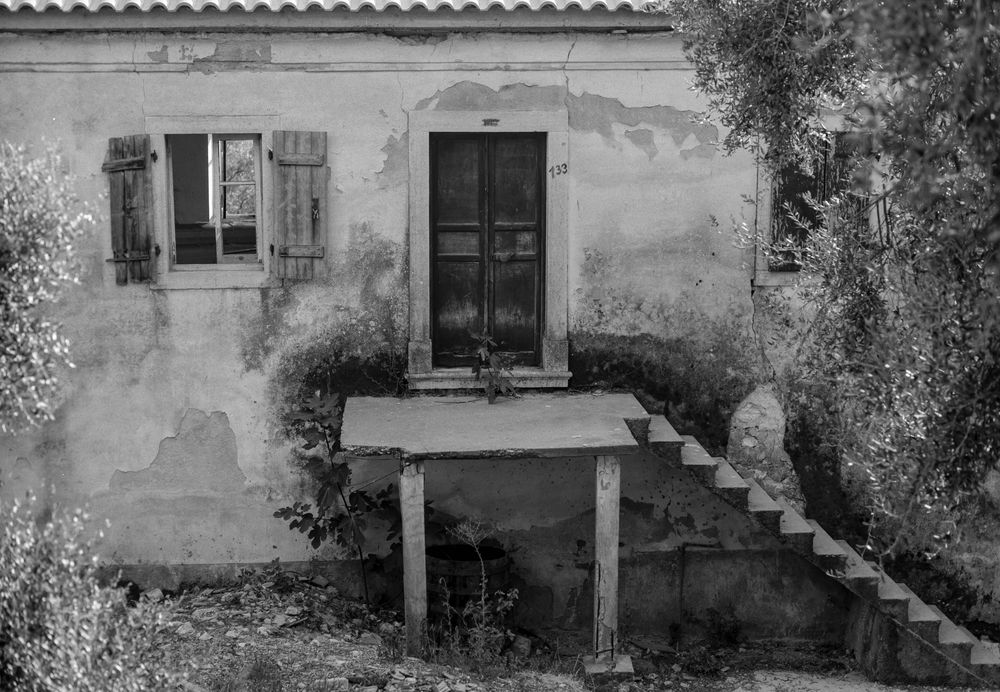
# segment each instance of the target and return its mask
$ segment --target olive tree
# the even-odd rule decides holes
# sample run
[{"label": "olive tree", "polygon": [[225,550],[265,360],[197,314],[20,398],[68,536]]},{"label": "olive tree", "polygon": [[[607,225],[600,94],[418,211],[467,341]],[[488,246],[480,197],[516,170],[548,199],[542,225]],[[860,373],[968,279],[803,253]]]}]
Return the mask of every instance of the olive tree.
[{"label": "olive tree", "polygon": [[[981,0],[677,0],[666,5],[683,31],[686,54],[695,67],[694,86],[708,97],[711,114],[727,127],[725,148],[750,148],[771,177],[791,163],[808,168],[810,152],[832,136],[823,126],[824,115],[840,113],[852,129],[863,134],[868,145],[852,157],[841,192],[826,200],[812,200],[817,220],[795,252],[802,269],[800,292],[812,303],[786,399],[792,425],[819,425],[811,451],[833,449],[842,463],[860,471],[877,543],[885,552],[898,552],[948,537],[940,522],[971,500],[1000,458],[1000,201],[1000,13],[1000,4]],[[860,203],[868,211],[877,203],[890,212],[880,225],[856,211]]]},{"label": "olive tree", "polygon": [[63,172],[61,159],[50,146],[42,156],[32,157],[23,146],[1,143],[0,148],[0,432],[14,432],[51,418],[60,369],[71,366],[67,341],[59,332],[58,325],[46,317],[46,309],[58,297],[61,286],[76,281],[76,267],[73,257],[73,242],[94,220],[75,196],[69,179]]}]

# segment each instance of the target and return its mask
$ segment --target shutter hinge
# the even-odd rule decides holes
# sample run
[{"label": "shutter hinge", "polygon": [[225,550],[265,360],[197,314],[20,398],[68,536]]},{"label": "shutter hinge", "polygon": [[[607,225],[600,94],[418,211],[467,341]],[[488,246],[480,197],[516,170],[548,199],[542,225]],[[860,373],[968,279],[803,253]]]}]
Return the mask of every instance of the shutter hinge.
[{"label": "shutter hinge", "polygon": [[154,244],[154,250],[155,256],[159,257],[161,253],[161,249],[160,246],[158,243]]},{"label": "shutter hinge", "polygon": [[274,158],[273,150],[269,148],[268,151],[268,160],[273,160]]},{"label": "shutter hinge", "polygon": [[155,163],[158,159],[158,155],[156,151],[154,150],[153,150],[150,155],[151,161]]},{"label": "shutter hinge", "polygon": [[273,258],[275,249],[274,244],[270,244],[269,248],[270,252],[270,254]]}]

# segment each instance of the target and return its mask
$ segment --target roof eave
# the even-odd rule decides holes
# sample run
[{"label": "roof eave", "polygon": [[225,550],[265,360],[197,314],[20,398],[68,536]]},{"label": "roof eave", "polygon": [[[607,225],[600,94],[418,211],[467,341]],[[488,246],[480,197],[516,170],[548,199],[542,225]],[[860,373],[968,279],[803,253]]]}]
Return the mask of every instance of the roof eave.
[{"label": "roof eave", "polygon": [[666,13],[624,9],[618,10],[544,7],[539,9],[525,7],[460,10],[413,8],[405,11],[397,8],[378,10],[367,8],[351,11],[344,9],[325,9],[312,5],[304,9],[260,10],[251,11],[206,9],[198,12],[184,7],[170,12],[162,8],[89,11],[79,7],[68,11],[50,9],[43,12],[23,9],[15,12],[0,8],[0,32],[121,32],[144,31],[193,32],[311,32],[330,33],[355,32],[436,34],[458,32],[603,32],[654,33],[673,31],[673,18]]}]

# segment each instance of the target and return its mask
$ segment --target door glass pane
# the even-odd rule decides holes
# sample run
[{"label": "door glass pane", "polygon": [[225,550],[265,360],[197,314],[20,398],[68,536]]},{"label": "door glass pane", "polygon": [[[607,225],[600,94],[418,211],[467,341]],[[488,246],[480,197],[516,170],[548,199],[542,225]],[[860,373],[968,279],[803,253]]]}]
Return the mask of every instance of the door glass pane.
[{"label": "door glass pane", "polygon": [[436,205],[438,223],[479,223],[479,163],[480,150],[478,142],[474,140],[443,139],[438,141],[437,154]]},{"label": "door glass pane", "polygon": [[440,255],[468,255],[479,256],[479,245],[480,233],[478,232],[439,232],[437,235],[437,253]]},{"label": "door glass pane", "polygon": [[534,255],[536,251],[536,231],[495,231],[495,253],[502,255],[508,254],[525,255]]},{"label": "door glass pane", "polygon": [[539,177],[538,170],[538,141],[533,138],[516,138],[506,137],[497,139],[495,150],[495,222],[500,223],[535,223],[537,219]]}]

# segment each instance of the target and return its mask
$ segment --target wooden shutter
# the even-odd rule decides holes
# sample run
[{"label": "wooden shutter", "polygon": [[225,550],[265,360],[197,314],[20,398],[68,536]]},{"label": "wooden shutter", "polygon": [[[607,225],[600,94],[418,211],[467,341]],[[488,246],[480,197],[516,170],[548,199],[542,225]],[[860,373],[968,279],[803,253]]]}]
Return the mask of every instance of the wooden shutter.
[{"label": "wooden shutter", "polygon": [[325,132],[275,131],[274,135],[275,189],[275,240],[276,252],[273,260],[274,274],[278,278],[311,279],[316,275],[325,253],[328,169],[326,163],[327,139]]},{"label": "wooden shutter", "polygon": [[150,155],[150,141],[148,135],[133,135],[122,137],[110,138],[106,158],[101,170],[109,174],[109,195],[113,257],[109,260],[115,264],[117,285],[126,285],[130,279],[134,282],[149,282],[152,278],[152,193]]}]

